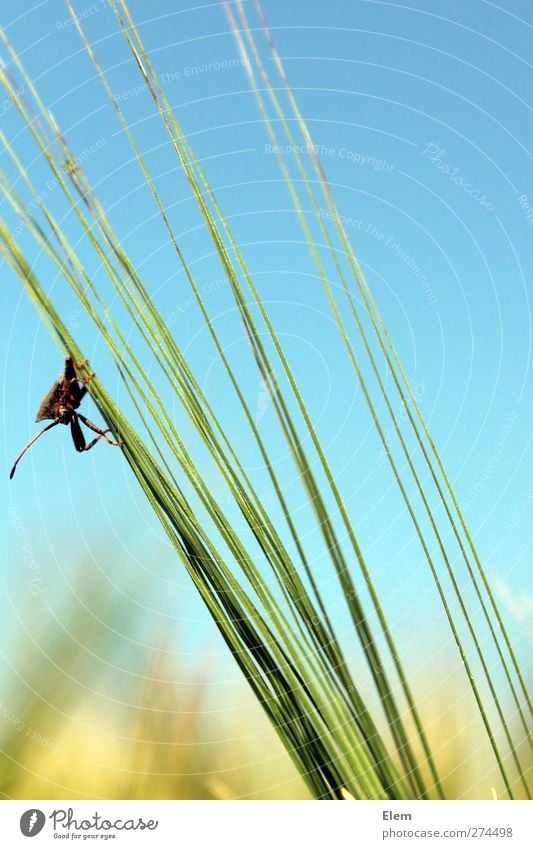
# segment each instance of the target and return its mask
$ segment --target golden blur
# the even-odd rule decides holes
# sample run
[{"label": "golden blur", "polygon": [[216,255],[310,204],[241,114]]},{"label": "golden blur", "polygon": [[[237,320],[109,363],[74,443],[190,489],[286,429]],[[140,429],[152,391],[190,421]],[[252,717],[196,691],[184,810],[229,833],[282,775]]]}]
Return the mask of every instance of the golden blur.
[{"label": "golden blur", "polygon": [[12,621],[19,624],[17,637],[2,650],[2,688],[0,694],[0,793],[2,798],[26,799],[67,799],[98,798],[149,799],[308,798],[308,792],[266,717],[236,670],[232,680],[232,703],[242,704],[242,708],[220,710],[214,698],[210,664],[201,662],[195,672],[179,660],[188,654],[176,647],[175,636],[160,628],[138,639],[121,635],[120,598],[103,600],[99,590],[100,574],[89,568],[81,570],[73,589],[53,610],[48,603],[49,591],[34,597],[25,592],[27,609],[16,610]]},{"label": "golden blur", "polygon": [[[25,589],[12,613],[19,633],[2,650],[2,689],[0,693],[0,797],[20,799],[236,799],[309,799],[309,793],[259,705],[237,670],[225,681],[213,673],[212,662],[182,649],[168,625],[135,630],[120,590],[113,595],[92,563],[81,568],[62,600],[51,607],[49,590],[34,596]],[[438,679],[425,681],[428,698],[420,707],[448,798],[497,798],[505,793],[468,690],[453,671],[446,682],[444,702]],[[524,764],[532,763],[528,752],[522,751]],[[514,786],[518,798],[523,797],[519,785]],[[140,607],[138,619],[148,618]]]}]

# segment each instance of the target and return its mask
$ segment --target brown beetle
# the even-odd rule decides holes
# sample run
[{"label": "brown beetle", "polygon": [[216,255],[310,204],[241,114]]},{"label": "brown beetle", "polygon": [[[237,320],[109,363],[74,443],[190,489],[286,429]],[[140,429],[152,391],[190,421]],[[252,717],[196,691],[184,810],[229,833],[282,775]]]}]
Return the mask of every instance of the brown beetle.
[{"label": "brown beetle", "polygon": [[[106,436],[110,429],[102,430],[80,413],[76,412],[87,390],[87,385],[95,374],[91,373],[87,379],[79,379],[76,374],[76,368],[82,368],[75,365],[72,357],[66,357],[64,370],[41,403],[36,419],[37,422],[48,419],[54,420],[46,426],[30,441],[16,459],[9,476],[13,477],[18,463],[29,448],[47,431],[59,424],[70,425],[72,437],[77,452],[89,451],[102,437],[111,445],[120,446],[122,443],[111,440]],[[80,420],[91,430],[99,435],[87,445],[80,424]]]}]

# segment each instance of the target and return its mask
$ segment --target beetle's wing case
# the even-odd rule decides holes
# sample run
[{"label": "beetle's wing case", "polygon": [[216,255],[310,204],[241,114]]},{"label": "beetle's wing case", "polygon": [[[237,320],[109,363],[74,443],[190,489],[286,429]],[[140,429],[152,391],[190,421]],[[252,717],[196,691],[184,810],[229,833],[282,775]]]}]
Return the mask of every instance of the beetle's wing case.
[{"label": "beetle's wing case", "polygon": [[66,400],[68,405],[76,408],[79,404],[79,386],[76,380],[76,374],[72,357],[67,357],[65,361],[65,367],[63,372],[43,400],[37,413],[36,422],[48,419],[55,419],[58,414],[58,403],[62,397]]},{"label": "beetle's wing case", "polygon": [[64,382],[64,376],[62,375],[53,386],[43,400],[37,413],[36,422],[37,422],[47,419],[55,419],[57,415],[57,405],[62,393],[62,389]]}]

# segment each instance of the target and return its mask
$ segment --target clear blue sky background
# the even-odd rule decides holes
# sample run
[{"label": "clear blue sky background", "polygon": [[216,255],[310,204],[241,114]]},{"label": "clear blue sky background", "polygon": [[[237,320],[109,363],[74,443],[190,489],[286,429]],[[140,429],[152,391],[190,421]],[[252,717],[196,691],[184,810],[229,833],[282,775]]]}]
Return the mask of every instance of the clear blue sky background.
[{"label": "clear blue sky background", "polygon": [[[522,658],[530,652],[533,490],[531,476],[531,334],[532,220],[527,220],[527,202],[533,207],[531,156],[531,8],[528,3],[444,2],[267,2],[263,6],[316,145],[324,146],[322,160],[348,230],[462,502],[490,575],[495,579]],[[388,495],[367,420],[355,413],[353,387],[286,192],[242,68],[227,64],[237,55],[221,5],[159,1],[152,5],[132,1],[131,9],[178,116],[210,178],[291,355],[374,568],[393,562],[412,600],[430,590],[420,560],[413,564],[409,529],[393,494]],[[87,558],[102,574],[102,599],[115,584],[132,613],[138,611],[147,634],[161,621],[174,627],[194,655],[217,643],[214,629],[118,452],[102,444],[88,455],[76,456],[66,429],[56,428],[26,457],[11,484],[7,478],[14,456],[36,431],[35,412],[61,367],[61,357],[13,274],[3,268],[1,316],[3,476],[0,483],[2,504],[3,626],[7,635],[27,601],[29,570],[37,570],[46,588],[38,603],[51,605],[71,584],[75,564]],[[225,411],[224,380],[155,215],[155,210],[112,110],[61,2],[11,2],[3,3],[0,20],[112,216],[112,220],[212,397]],[[247,349],[218,268],[166,139],[118,33],[113,14],[97,0],[76,5],[129,120],[133,122],[188,256],[228,346],[237,357]],[[112,392],[118,384],[99,342],[80,315],[69,317],[97,370]],[[35,155],[12,110],[4,106],[3,123],[27,164]],[[406,596],[381,586],[402,634]],[[71,309],[56,278],[50,286],[59,307]],[[38,161],[30,167],[36,183],[45,189],[46,173]],[[262,402],[256,374],[249,374],[250,390]],[[96,417],[89,401],[84,412]]]}]

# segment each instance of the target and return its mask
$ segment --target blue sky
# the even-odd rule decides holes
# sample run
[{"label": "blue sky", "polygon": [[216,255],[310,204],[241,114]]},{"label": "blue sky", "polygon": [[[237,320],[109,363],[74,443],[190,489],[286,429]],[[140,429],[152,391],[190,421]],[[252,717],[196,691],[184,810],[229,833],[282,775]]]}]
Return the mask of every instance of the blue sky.
[{"label": "blue sky", "polygon": [[[265,13],[358,255],[459,495],[489,573],[497,579],[521,656],[527,656],[528,577],[531,573],[531,305],[533,194],[531,187],[530,10],[527,3],[425,2],[410,4],[372,2],[264,4]],[[158,0],[148,15],[140,1],[130,7],[178,117],[202,161],[290,354],[363,541],[370,547],[372,563],[396,562],[396,576],[413,567],[410,530],[377,459],[379,451],[331,324],[326,305],[242,68],[233,62],[236,52],[221,5],[188,3],[176,13],[173,2]],[[8,606],[26,598],[28,569],[37,569],[49,591],[42,597],[48,604],[69,585],[72,565],[86,555],[102,573],[103,585],[119,587],[132,611],[144,609],[143,626],[149,631],[159,621],[177,628],[194,654],[217,642],[214,629],[117,451],[100,444],[91,454],[76,456],[67,431],[57,427],[25,458],[11,484],[6,480],[13,458],[36,431],[35,410],[61,369],[61,357],[12,273],[2,269],[3,475],[0,491],[3,506],[4,596]],[[111,215],[115,225],[211,397],[231,421],[223,375],[158,222],[152,201],[111,108],[62,3],[23,2],[3,4],[1,21]],[[228,349],[245,364],[246,347],[229,295],[185,183],[105,2],[75,4],[151,167]],[[402,604],[430,590],[419,561],[411,577],[381,587],[402,630]],[[112,391],[118,385],[98,338],[75,311],[67,312],[96,370]],[[11,109],[4,108],[3,123],[38,185],[46,189],[46,173]],[[63,310],[74,310],[56,278],[50,281],[52,295]],[[263,405],[257,376],[243,368],[242,378]],[[301,494],[294,489],[294,510],[306,513]],[[51,192],[46,200],[59,211],[60,199]],[[272,411],[265,409],[263,425],[268,428]],[[272,442],[283,464],[283,445]],[[88,400],[86,415],[97,417]]]}]

